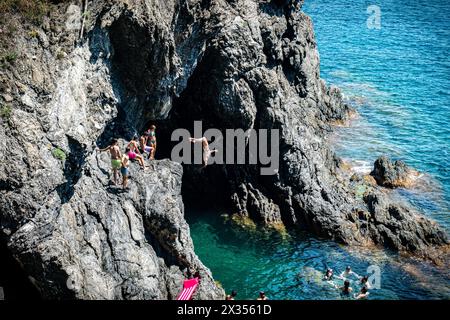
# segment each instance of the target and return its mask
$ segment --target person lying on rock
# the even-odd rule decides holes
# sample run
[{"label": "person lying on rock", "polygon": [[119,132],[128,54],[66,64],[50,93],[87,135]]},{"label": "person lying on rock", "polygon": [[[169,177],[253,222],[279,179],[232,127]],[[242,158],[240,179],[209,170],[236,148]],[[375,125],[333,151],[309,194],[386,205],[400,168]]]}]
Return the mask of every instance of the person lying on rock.
[{"label": "person lying on rock", "polygon": [[210,150],[208,141],[207,141],[206,137],[198,138],[194,138],[190,137],[189,139],[191,143],[196,143],[201,142],[203,147],[203,164],[204,162],[203,168],[207,166],[209,158],[210,158],[211,154],[218,152],[218,150],[216,149]]},{"label": "person lying on rock", "polygon": [[130,151],[129,149],[126,149],[126,153],[123,155],[122,156],[121,160],[121,164],[122,184],[122,188],[125,189],[128,187],[129,169],[129,157],[128,155]]},{"label": "person lying on rock", "polygon": [[117,185],[118,174],[118,170],[122,167],[122,160],[121,162],[122,155],[119,148],[117,139],[113,139],[111,143],[112,144],[107,147],[102,149],[97,149],[101,152],[105,151],[109,151],[111,156],[111,163],[113,174],[113,181],[114,185]]},{"label": "person lying on rock", "polygon": [[129,151],[127,154],[130,160],[137,160],[139,163],[141,167],[141,168],[145,170],[145,164],[144,159],[139,150],[138,143],[138,137],[135,135],[132,139],[128,144],[126,148],[130,150]]},{"label": "person lying on rock", "polygon": [[157,144],[156,139],[156,132],[155,134],[156,127],[155,125],[151,125],[149,129],[146,132],[147,139],[146,140],[146,146],[150,148],[149,151],[149,158],[150,160],[154,160],[156,149]]}]

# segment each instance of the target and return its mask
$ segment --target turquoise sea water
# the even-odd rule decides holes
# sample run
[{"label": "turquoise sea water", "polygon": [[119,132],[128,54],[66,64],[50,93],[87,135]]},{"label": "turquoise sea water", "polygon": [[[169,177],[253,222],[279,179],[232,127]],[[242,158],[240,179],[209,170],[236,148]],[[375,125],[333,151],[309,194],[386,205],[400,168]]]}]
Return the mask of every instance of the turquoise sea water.
[{"label": "turquoise sea water", "polygon": [[[337,153],[352,164],[355,170],[368,171],[376,158],[383,153],[395,159],[402,159],[423,173],[413,190],[400,189],[393,192],[410,202],[425,214],[436,220],[448,230],[450,225],[450,171],[447,166],[450,142],[450,58],[450,2],[433,0],[427,2],[390,0],[379,2],[354,0],[350,1],[306,0],[303,10],[313,18],[321,61],[321,76],[330,84],[340,86],[349,104],[355,107],[359,114],[349,127],[338,128],[329,140]],[[302,232],[292,232],[284,236],[277,233],[246,231],[229,223],[215,212],[198,211],[187,213],[197,254],[227,291],[236,290],[240,299],[254,299],[261,289],[272,299],[342,299],[336,289],[319,279],[324,268],[331,267],[340,273],[348,264],[359,274],[365,274],[369,265],[379,265],[381,273],[381,288],[370,292],[370,299],[450,299],[450,281],[449,274],[426,263],[399,257],[384,251],[352,250]],[[378,5],[381,12],[380,29],[369,29],[366,24],[369,15],[366,11],[370,5]],[[357,283],[353,283],[354,290],[359,290]]]}]

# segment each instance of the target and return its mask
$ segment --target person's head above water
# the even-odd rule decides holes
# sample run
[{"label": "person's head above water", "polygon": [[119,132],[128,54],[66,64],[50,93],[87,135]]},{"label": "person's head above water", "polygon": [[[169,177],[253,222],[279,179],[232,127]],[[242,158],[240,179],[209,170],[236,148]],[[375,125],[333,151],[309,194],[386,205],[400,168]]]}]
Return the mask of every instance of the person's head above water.
[{"label": "person's head above water", "polygon": [[345,272],[350,272],[351,271],[351,267],[349,266],[347,266],[345,270],[347,271]]},{"label": "person's head above water", "polygon": [[368,280],[368,276],[366,275],[361,278],[361,283],[366,283]]},{"label": "person's head above water", "polygon": [[138,140],[138,136],[135,134],[132,139],[133,141],[137,141]]},{"label": "person's head above water", "polygon": [[347,288],[350,286],[350,281],[349,280],[345,280],[344,283],[344,287]]},{"label": "person's head above water", "polygon": [[365,286],[361,288],[361,292],[362,294],[366,294],[368,291],[366,287]]},{"label": "person's head above water", "polygon": [[151,125],[149,128],[149,131],[153,131],[156,130],[156,126],[155,125]]},{"label": "person's head above water", "polygon": [[231,297],[236,297],[237,293],[235,290],[232,290],[231,295]]},{"label": "person's head above water", "polygon": [[114,138],[113,137],[111,144],[111,145],[115,146],[113,145],[117,145],[118,141],[118,139]]},{"label": "person's head above water", "polygon": [[265,296],[265,292],[264,291],[260,291],[259,294],[261,298],[264,298]]}]

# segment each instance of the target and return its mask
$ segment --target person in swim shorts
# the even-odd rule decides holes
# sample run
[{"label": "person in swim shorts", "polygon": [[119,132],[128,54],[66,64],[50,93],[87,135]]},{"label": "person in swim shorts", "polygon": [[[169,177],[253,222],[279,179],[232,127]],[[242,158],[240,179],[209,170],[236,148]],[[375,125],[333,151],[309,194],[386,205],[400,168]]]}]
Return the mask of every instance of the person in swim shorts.
[{"label": "person in swim shorts", "polygon": [[105,151],[109,151],[111,156],[111,164],[113,175],[113,179],[114,185],[117,185],[118,174],[118,170],[122,167],[122,163],[121,159],[122,155],[119,148],[117,139],[113,139],[111,145],[105,148],[98,150],[101,152]]},{"label": "person in swim shorts", "polygon": [[128,187],[129,169],[129,157],[128,155],[130,150],[128,149],[127,149],[125,154],[122,156],[121,163],[122,185],[122,188],[125,189]]}]

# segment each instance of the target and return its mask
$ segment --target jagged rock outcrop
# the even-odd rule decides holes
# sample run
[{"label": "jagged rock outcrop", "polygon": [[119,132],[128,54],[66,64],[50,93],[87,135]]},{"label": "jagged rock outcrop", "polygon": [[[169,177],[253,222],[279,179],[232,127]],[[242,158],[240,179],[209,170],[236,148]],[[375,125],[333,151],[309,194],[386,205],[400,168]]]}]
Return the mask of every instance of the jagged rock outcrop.
[{"label": "jagged rock outcrop", "polygon": [[[199,269],[203,277],[197,298],[222,298],[224,293],[214,283],[210,273],[195,255],[183,213],[180,182],[183,178],[183,197],[200,196],[213,202],[225,202],[237,213],[266,225],[277,223],[300,226],[324,237],[348,244],[385,244],[395,249],[421,252],[446,243],[446,235],[431,221],[381,199],[377,195],[356,199],[340,166],[340,161],[329,149],[325,140],[331,122],[345,119],[349,111],[337,88],[328,88],[320,78],[319,59],[311,19],[299,10],[300,1],[215,0],[113,1],[89,1],[88,14],[75,4],[62,3],[54,6],[40,27],[15,23],[14,40],[1,42],[3,47],[21,53],[15,61],[7,61],[0,71],[0,92],[11,113],[2,113],[0,152],[11,159],[0,163],[0,231],[11,253],[31,276],[44,297],[143,299],[174,298],[181,285],[184,268]],[[185,166],[183,177],[181,166],[167,160],[156,162],[151,172],[143,173],[134,169],[130,192],[122,193],[107,184],[109,164],[106,154],[95,153],[95,145],[104,146],[113,136],[128,139],[150,121],[157,121],[160,129],[158,157],[168,157],[170,130],[180,127],[190,128],[195,120],[203,120],[204,128],[280,129],[280,166],[275,175],[261,176],[258,165],[215,165],[199,171],[195,166]],[[79,40],[82,19],[87,16],[84,26],[86,31]]]},{"label": "jagged rock outcrop", "polygon": [[[180,192],[182,171],[181,165],[165,160],[153,162],[149,172],[142,172],[137,164],[131,165],[132,178],[129,191],[110,185],[107,173],[110,166],[109,155],[94,152],[87,158],[79,181],[73,187],[72,196],[58,208],[57,193],[45,199],[45,207],[33,207],[36,212],[31,220],[15,221],[14,225],[22,225],[17,230],[4,228],[4,232],[10,232],[9,247],[12,253],[30,273],[34,283],[47,298],[116,299],[168,299],[177,297],[186,276],[182,271],[187,270],[191,275],[198,270],[202,276],[201,286],[197,292],[199,298],[204,299],[221,297],[221,290],[217,288],[210,273],[200,262],[194,252],[188,226],[183,216],[183,205]],[[14,208],[9,201],[2,206],[8,212],[13,212]]]},{"label": "jagged rock outcrop", "polygon": [[378,190],[374,189],[364,195],[364,200],[367,204],[370,215],[363,217],[365,232],[369,233],[376,243],[381,243],[388,247],[395,249],[402,249],[406,251],[414,252],[426,247],[432,248],[435,245],[439,245],[447,241],[445,233],[434,223],[430,223],[430,221],[416,211],[398,202],[396,202],[385,194]]},{"label": "jagged rock outcrop", "polygon": [[380,186],[391,188],[402,187],[411,187],[418,176],[418,172],[412,169],[408,166],[401,160],[397,160],[393,163],[387,156],[380,156],[374,163],[374,168],[370,174],[374,177],[377,182]]}]

